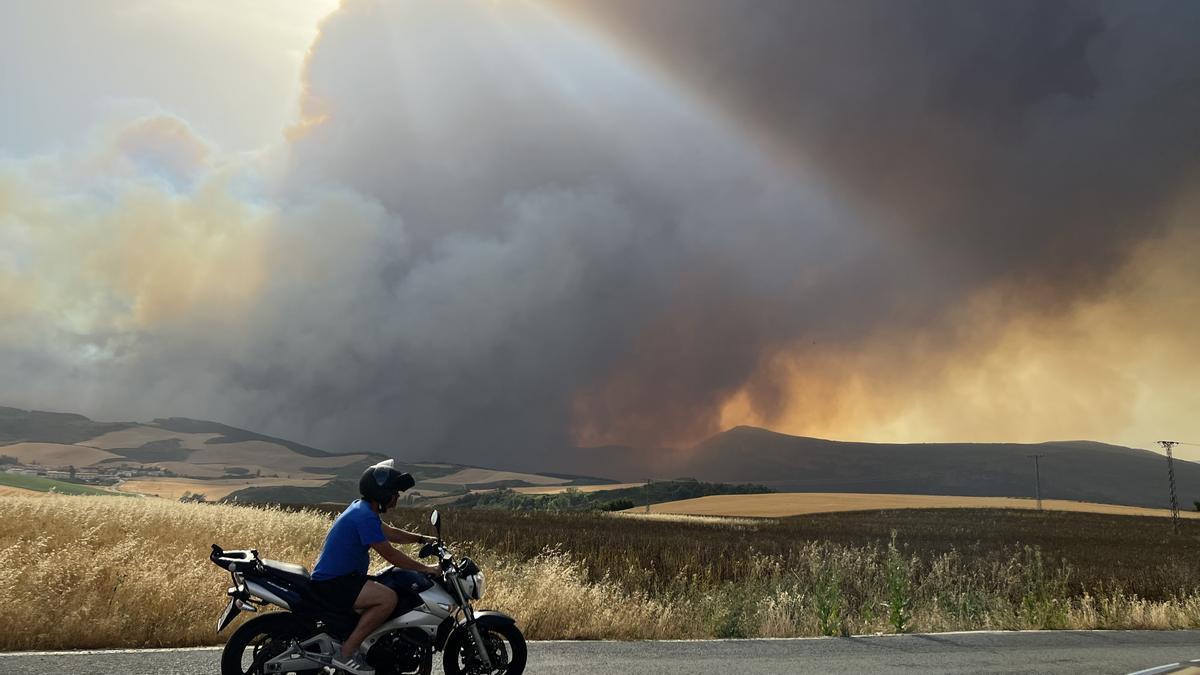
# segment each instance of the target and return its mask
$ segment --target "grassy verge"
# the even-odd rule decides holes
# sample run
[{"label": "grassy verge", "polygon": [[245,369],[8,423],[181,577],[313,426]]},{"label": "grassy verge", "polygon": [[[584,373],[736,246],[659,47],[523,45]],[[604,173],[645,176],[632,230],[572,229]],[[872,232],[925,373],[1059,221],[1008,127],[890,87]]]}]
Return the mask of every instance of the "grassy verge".
[{"label": "grassy verge", "polygon": [[[1182,538],[1163,540],[1139,558],[1134,546],[1105,551],[1109,540],[1151,541],[1161,534],[1136,518],[1106,517],[1090,522],[1081,514],[1062,514],[1065,520],[1009,521],[1006,513],[857,514],[858,521],[808,519],[792,521],[711,520],[647,521],[594,514],[519,513],[471,510],[446,513],[446,534],[460,551],[472,553],[488,573],[489,589],[481,605],[513,614],[531,639],[780,636],[977,629],[1070,628],[1200,628],[1200,595],[1194,571],[1188,572],[1200,530],[1188,529]],[[266,557],[312,565],[329,526],[333,513],[102,497],[46,498],[0,497],[0,626],[0,650],[219,644],[212,626],[225,601],[226,574],[206,560],[211,542],[230,548],[255,547]],[[394,522],[422,528],[428,512],[408,509],[391,515]],[[1088,550],[1106,566],[1082,570],[1071,561]],[[1021,545],[1012,534],[1042,531],[1042,547],[1034,535]],[[1177,574],[1162,565],[1178,560]],[[1145,568],[1153,554],[1162,564]]]}]

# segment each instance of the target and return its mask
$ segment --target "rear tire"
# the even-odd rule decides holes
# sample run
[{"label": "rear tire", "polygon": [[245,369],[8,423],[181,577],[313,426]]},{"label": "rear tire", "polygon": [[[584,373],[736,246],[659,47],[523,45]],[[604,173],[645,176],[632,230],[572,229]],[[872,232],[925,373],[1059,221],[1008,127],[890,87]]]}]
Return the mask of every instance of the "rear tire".
[{"label": "rear tire", "polygon": [[271,612],[252,619],[244,624],[230,637],[222,653],[221,666],[221,675],[264,675],[263,663],[288,649],[291,639],[301,639],[309,637],[305,624],[289,612]]},{"label": "rear tire", "polygon": [[485,671],[480,666],[473,641],[469,631],[464,628],[456,629],[447,642],[443,658],[443,667],[446,675],[481,675],[485,673],[503,673],[503,675],[520,675],[525,669],[527,658],[527,649],[525,640],[519,628],[514,624],[508,623],[488,625],[484,620],[477,624],[480,634],[488,645],[489,653],[494,664],[498,662],[504,663],[503,669],[498,668],[492,671]]}]

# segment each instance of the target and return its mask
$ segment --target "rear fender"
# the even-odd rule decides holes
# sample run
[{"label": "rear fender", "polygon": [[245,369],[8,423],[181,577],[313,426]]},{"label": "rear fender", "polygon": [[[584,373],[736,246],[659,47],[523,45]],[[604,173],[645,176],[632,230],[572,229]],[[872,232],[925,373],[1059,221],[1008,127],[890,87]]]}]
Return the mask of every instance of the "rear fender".
[{"label": "rear fender", "polygon": [[245,586],[246,592],[284,609],[293,609],[293,605],[298,604],[299,596],[295,592],[280,585],[264,579],[245,579]]}]

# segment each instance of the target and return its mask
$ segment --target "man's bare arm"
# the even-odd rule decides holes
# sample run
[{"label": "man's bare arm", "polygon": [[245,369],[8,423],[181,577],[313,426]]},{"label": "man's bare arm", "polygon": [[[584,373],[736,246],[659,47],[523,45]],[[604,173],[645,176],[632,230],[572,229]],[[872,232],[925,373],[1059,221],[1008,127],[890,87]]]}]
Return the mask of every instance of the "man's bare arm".
[{"label": "man's bare arm", "polygon": [[401,551],[392,546],[391,543],[385,541],[372,544],[371,548],[389,563],[398,568],[408,570],[435,574],[440,572],[440,569],[436,566],[425,565],[413,559]]},{"label": "man's bare arm", "polygon": [[396,528],[383,523],[383,530],[387,539],[391,542],[399,544],[418,544],[433,540],[433,538],[423,535]]}]

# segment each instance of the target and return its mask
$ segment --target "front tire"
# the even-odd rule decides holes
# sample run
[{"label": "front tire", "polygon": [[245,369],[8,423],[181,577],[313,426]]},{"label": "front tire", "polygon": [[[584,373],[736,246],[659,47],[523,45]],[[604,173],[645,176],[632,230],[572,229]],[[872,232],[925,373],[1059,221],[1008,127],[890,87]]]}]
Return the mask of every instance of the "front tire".
[{"label": "front tire", "polygon": [[263,663],[284,652],[290,645],[291,640],[307,638],[304,624],[289,612],[272,612],[257,617],[245,623],[230,637],[222,653],[221,668],[221,675],[264,675]]},{"label": "front tire", "polygon": [[464,628],[457,629],[447,641],[443,658],[443,667],[446,675],[520,675],[524,670],[527,659],[527,649],[525,640],[519,628],[513,623],[491,624],[482,621],[477,624],[480,633],[487,645],[492,662],[497,667],[490,671],[485,670],[480,662],[469,631]]}]

